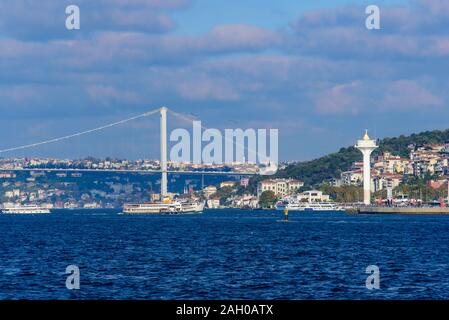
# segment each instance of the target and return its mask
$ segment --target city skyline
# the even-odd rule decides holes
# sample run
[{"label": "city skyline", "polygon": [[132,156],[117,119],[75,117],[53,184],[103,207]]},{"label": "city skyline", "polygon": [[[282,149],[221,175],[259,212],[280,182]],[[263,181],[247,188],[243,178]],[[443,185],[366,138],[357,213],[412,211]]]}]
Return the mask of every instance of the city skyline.
[{"label": "city skyline", "polygon": [[[66,0],[57,4],[47,1],[31,4],[14,1],[3,1],[0,5],[0,70],[1,148],[29,143],[86,129],[139,113],[153,107],[166,105],[180,112],[191,113],[209,126],[219,128],[279,128],[279,160],[305,160],[315,158],[353,144],[365,127],[376,138],[447,128],[444,118],[448,116],[445,66],[447,53],[447,24],[444,20],[449,14],[449,6],[440,1],[376,1],[381,10],[381,30],[366,30],[365,23],[367,1],[332,1],[302,2],[280,1],[275,6],[262,2],[256,7],[252,1],[233,10],[232,4],[217,0],[212,7],[203,1],[132,1],[125,5],[119,1],[98,1],[92,7],[85,1],[76,1],[81,11],[81,30],[67,31],[64,25]],[[112,156],[124,157],[135,149],[145,151],[146,158],[158,158],[159,149],[157,135],[157,121],[140,122],[133,127],[133,138],[126,139],[120,130],[108,137]],[[104,137],[91,137],[80,142],[80,147],[61,151],[62,157],[79,157],[93,155],[105,144]],[[60,152],[57,146],[38,152],[54,156]],[[101,15],[91,15],[90,10],[96,10]]]}]

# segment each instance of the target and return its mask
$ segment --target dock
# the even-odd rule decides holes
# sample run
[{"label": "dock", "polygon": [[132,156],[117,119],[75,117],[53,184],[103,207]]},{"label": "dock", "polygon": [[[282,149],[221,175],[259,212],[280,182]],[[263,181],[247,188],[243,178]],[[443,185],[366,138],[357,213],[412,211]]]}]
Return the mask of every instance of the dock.
[{"label": "dock", "polygon": [[352,214],[449,214],[449,207],[360,207],[352,208],[346,209],[346,212]]}]

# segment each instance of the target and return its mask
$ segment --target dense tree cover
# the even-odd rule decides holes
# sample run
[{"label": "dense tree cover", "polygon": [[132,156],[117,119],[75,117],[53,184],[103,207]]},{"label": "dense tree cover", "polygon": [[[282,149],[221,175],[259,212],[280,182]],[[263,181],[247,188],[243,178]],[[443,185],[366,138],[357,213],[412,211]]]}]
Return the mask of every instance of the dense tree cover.
[{"label": "dense tree cover", "polygon": [[351,203],[363,201],[363,188],[356,186],[348,186],[334,187],[326,184],[321,187],[321,189],[324,193],[330,195],[331,199],[337,202],[347,202]]},{"label": "dense tree cover", "polygon": [[[341,172],[346,171],[350,168],[353,162],[362,160],[362,155],[356,148],[353,147],[341,148],[338,152],[330,154],[314,160],[294,163],[279,171],[274,177],[287,178],[295,178],[304,181],[306,186],[316,186],[327,180],[340,177]],[[421,146],[427,144],[440,144],[449,141],[449,129],[442,131],[429,131],[407,136],[402,135],[398,137],[390,138],[385,138],[378,141],[379,148],[372,154],[375,155],[381,152],[388,151],[395,155],[399,155],[408,158],[410,153],[409,145]]]},{"label": "dense tree cover", "polygon": [[362,157],[360,152],[353,147],[339,149],[341,150],[337,152],[314,160],[292,164],[281,170],[276,175],[276,177],[283,178],[295,178],[305,182],[305,186],[314,186],[324,181],[334,178],[339,178],[342,171],[347,171],[354,161],[360,161]]},{"label": "dense tree cover", "polygon": [[273,191],[269,190],[262,192],[259,199],[259,203],[262,208],[272,208],[275,204],[277,200],[277,199]]},{"label": "dense tree cover", "polygon": [[220,198],[220,204],[223,205],[228,205],[229,203],[229,199],[235,192],[234,188],[230,186],[224,186],[226,187],[221,187],[217,189],[217,191],[214,195]]}]

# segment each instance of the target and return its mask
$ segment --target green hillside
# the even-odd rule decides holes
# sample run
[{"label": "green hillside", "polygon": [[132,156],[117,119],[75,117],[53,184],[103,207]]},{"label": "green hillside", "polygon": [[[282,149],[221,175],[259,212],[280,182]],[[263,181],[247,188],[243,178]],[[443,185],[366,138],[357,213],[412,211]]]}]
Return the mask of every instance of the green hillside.
[{"label": "green hillside", "polygon": [[[288,166],[284,169],[278,171],[275,177],[286,178],[296,178],[305,182],[306,186],[313,186],[330,179],[340,177],[340,173],[348,170],[353,162],[362,160],[362,156],[360,152],[352,146],[347,148],[341,148],[338,152],[327,155],[314,160],[295,163]],[[388,151],[395,155],[408,158],[410,151],[409,145],[421,146],[427,144],[441,144],[449,141],[449,129],[442,131],[437,130],[424,132],[407,136],[402,135],[398,137],[386,138],[378,141],[379,148],[372,154],[374,155],[384,151]]]}]

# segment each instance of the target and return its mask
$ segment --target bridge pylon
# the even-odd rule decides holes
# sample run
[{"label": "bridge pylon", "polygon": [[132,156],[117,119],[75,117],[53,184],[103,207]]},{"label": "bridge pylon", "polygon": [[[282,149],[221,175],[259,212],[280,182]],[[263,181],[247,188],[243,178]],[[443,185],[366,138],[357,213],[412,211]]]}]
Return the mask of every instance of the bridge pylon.
[{"label": "bridge pylon", "polygon": [[160,158],[160,165],[162,174],[161,177],[161,197],[164,198],[167,194],[167,114],[168,108],[164,107],[160,107],[160,149],[161,153]]}]

